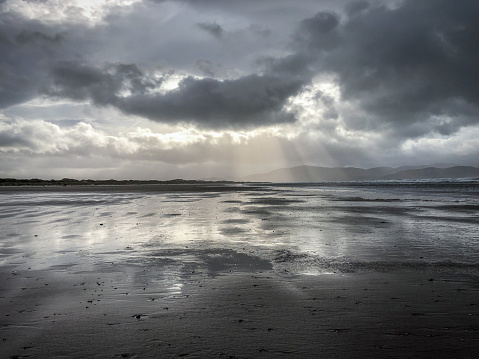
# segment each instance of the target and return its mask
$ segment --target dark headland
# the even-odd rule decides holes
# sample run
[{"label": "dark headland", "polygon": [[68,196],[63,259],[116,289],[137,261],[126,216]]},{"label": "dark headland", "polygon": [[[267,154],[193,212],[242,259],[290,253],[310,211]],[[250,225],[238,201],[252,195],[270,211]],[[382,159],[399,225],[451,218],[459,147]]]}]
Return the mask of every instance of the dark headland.
[{"label": "dark headland", "polygon": [[176,179],[163,181],[157,180],[117,180],[113,179],[103,180],[81,179],[64,178],[59,180],[53,179],[49,180],[34,178],[30,179],[0,178],[0,186],[55,186],[76,185],[74,186],[83,185],[108,185],[106,186],[115,185],[151,185],[182,184],[187,185],[210,184],[230,184],[235,182],[231,181],[216,181],[194,180]]}]

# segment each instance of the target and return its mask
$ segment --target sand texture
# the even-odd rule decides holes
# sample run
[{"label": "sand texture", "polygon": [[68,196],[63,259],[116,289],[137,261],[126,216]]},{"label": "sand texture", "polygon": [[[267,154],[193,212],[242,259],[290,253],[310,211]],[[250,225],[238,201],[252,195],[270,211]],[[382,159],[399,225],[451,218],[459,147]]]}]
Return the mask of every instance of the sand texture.
[{"label": "sand texture", "polygon": [[0,189],[0,358],[143,358],[147,357],[226,358],[476,358],[479,351],[479,193],[473,185],[431,186],[352,186],[229,185],[206,189],[200,187],[160,189],[125,186],[112,188],[16,188]]}]

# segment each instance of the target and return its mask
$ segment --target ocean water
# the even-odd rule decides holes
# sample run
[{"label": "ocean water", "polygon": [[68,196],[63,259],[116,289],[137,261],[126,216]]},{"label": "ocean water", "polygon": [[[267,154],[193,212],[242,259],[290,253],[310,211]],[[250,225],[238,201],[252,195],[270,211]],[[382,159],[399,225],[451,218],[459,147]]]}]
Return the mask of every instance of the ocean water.
[{"label": "ocean water", "polygon": [[142,277],[163,283],[171,289],[181,287],[182,278],[193,273],[215,276],[238,272],[272,271],[287,276],[357,273],[369,271],[425,270],[440,273],[462,273],[479,274],[479,181],[475,179],[461,180],[358,182],[343,183],[238,185],[238,190],[219,191],[146,191],[133,187],[83,189],[79,191],[66,189],[42,191],[36,189],[0,190],[0,266],[5,270],[46,270],[68,273],[117,270],[130,271],[138,282]]}]

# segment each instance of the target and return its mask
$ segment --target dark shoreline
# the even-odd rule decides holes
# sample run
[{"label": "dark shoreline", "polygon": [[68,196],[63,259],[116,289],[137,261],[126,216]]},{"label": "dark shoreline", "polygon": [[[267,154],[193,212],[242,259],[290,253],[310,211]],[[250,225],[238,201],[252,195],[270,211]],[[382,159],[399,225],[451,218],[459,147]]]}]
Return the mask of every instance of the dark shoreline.
[{"label": "dark shoreline", "polygon": [[219,192],[242,191],[247,191],[264,190],[264,187],[252,185],[244,186],[239,183],[187,183],[183,184],[175,183],[164,183],[162,184],[129,184],[107,185],[103,184],[95,185],[69,185],[67,186],[53,185],[44,186],[38,185],[4,186],[0,186],[0,193],[23,192]]},{"label": "dark shoreline", "polygon": [[113,185],[163,185],[170,184],[193,185],[225,184],[242,183],[238,182],[223,180],[216,181],[202,180],[187,180],[183,179],[163,180],[134,180],[130,179],[126,180],[114,180],[116,179],[100,180],[84,179],[82,180],[66,178],[59,180],[52,179],[48,180],[40,179],[36,178],[28,179],[4,178],[0,178],[0,187],[3,186],[69,186],[76,185],[74,186]]}]

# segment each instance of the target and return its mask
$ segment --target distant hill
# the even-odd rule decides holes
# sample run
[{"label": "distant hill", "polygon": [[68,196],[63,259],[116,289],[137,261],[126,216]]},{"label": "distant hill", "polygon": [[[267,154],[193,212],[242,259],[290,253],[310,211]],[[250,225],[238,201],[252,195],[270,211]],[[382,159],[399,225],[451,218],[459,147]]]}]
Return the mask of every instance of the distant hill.
[{"label": "distant hill", "polygon": [[303,165],[291,168],[278,169],[267,173],[250,175],[244,178],[245,181],[258,182],[325,182],[346,181],[369,180],[419,179],[436,178],[452,178],[479,177],[479,168],[468,166],[457,166],[445,168],[429,167],[420,166],[416,167],[401,167],[397,168],[387,167],[379,167],[368,169],[364,169],[352,167],[346,167],[342,168],[338,167],[320,167]]},{"label": "distant hill", "polygon": [[479,177],[479,168],[468,166],[453,166],[455,167],[443,168],[429,167],[421,169],[416,169],[406,170],[390,174],[384,177],[386,179],[415,179],[438,178],[458,178],[475,177]]}]

